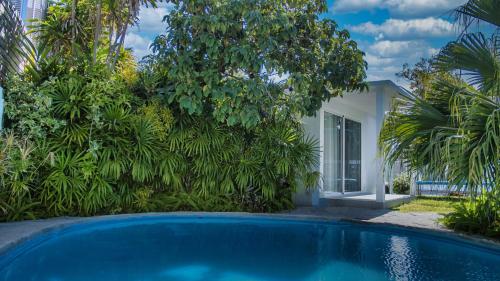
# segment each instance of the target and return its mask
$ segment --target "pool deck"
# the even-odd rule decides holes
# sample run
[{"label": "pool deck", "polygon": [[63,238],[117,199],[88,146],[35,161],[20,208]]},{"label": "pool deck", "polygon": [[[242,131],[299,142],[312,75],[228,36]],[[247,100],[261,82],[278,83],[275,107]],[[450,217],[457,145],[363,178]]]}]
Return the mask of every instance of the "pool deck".
[{"label": "pool deck", "polygon": [[313,219],[330,220],[344,220],[362,223],[369,223],[405,227],[411,229],[420,229],[427,230],[441,234],[454,236],[460,239],[464,239],[483,244],[490,244],[496,247],[500,247],[500,243],[480,237],[454,233],[436,222],[440,215],[436,213],[405,213],[383,209],[377,209],[375,210],[347,207],[307,208],[303,207],[285,213],[273,214],[226,213],[201,213],[185,212],[163,213],[129,214],[88,217],[63,217],[47,219],[13,222],[0,223],[0,255],[5,251],[18,244],[29,239],[35,235],[77,223],[84,222],[114,219],[125,219],[133,217],[140,217],[161,216],[165,215],[174,216],[184,216],[188,215],[195,216],[213,215],[228,216],[269,217],[282,218]]},{"label": "pool deck", "polygon": [[329,207],[323,208],[301,207],[290,212],[289,215],[294,215],[318,217],[335,220],[351,220],[372,223],[377,223],[394,225],[406,227],[419,228],[448,232],[452,232],[436,221],[443,216],[439,214],[431,212],[409,212],[405,213],[397,211],[393,211],[388,209],[373,209],[349,207]]}]

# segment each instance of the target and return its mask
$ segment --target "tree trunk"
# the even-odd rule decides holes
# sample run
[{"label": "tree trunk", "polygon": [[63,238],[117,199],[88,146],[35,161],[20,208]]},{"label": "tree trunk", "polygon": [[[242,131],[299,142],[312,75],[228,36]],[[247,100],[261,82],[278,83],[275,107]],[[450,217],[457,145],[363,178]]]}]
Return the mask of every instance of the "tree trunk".
[{"label": "tree trunk", "polygon": [[99,45],[99,41],[101,33],[101,25],[102,5],[102,0],[98,0],[97,6],[96,9],[97,9],[96,14],[96,21],[95,25],[94,38],[93,53],[92,64],[95,65],[96,61],[98,47]]},{"label": "tree trunk", "polygon": [[118,43],[115,47],[115,52],[111,66],[113,68],[114,68],[119,57],[121,50],[122,46],[123,47],[126,34],[128,27],[129,24],[133,16],[136,15],[136,12],[133,5],[132,0],[128,0],[128,7],[127,16],[124,25],[122,29],[118,34],[117,32],[117,43]]},{"label": "tree trunk", "polygon": [[120,38],[118,44],[116,47],[116,48],[112,64],[112,68],[114,68],[119,57],[122,46],[123,47],[126,34],[128,25],[129,24],[125,25],[120,35],[119,34]]},{"label": "tree trunk", "polygon": [[71,33],[71,44],[72,54],[76,53],[75,52],[76,31],[76,12],[77,8],[78,0],[73,0],[72,3],[71,13],[71,17],[70,22],[72,30]]},{"label": "tree trunk", "polygon": [[112,52],[113,41],[114,27],[114,21],[109,21],[111,22],[109,32],[108,39],[109,43],[108,54],[106,59],[106,63],[108,66],[109,69],[110,67],[110,59]]},{"label": "tree trunk", "polygon": [[111,70],[113,67],[113,62],[115,55],[116,50],[118,45],[119,45],[120,36],[124,27],[122,22],[118,22],[117,25],[115,34],[111,33],[110,34],[109,41],[110,39],[108,55],[106,61],[109,69]]}]

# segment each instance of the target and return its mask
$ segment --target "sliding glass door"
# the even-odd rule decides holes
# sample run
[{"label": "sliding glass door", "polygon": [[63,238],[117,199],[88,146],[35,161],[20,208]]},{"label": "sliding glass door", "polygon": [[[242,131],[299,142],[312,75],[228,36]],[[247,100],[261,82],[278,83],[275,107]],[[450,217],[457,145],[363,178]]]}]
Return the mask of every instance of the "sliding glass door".
[{"label": "sliding glass door", "polygon": [[343,144],[343,121],[341,117],[325,112],[324,127],[324,142],[323,171],[324,169],[323,178],[323,183],[325,191],[338,192],[343,192],[342,182],[343,174],[342,168],[343,150],[342,146]]},{"label": "sliding glass door", "polygon": [[345,187],[344,192],[352,192],[361,191],[361,124],[357,122],[347,119],[345,119],[345,158],[344,162],[345,176],[344,180],[345,182]]},{"label": "sliding glass door", "polygon": [[323,163],[323,191],[336,192],[340,193],[361,191],[361,123],[339,116],[325,112],[324,117],[324,140]]}]

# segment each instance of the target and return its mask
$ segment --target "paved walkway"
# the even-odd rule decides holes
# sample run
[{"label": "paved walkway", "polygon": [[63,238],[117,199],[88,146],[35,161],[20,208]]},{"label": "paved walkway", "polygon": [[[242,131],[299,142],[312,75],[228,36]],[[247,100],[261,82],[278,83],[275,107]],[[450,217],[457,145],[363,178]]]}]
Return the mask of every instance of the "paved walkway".
[{"label": "paved walkway", "polygon": [[321,218],[339,219],[356,220],[365,222],[391,224],[400,226],[421,228],[435,230],[450,231],[436,221],[443,216],[442,215],[430,212],[415,212],[405,213],[397,211],[393,211],[388,209],[369,209],[346,207],[337,207],[319,208],[303,207],[292,210],[289,214],[323,217]]}]

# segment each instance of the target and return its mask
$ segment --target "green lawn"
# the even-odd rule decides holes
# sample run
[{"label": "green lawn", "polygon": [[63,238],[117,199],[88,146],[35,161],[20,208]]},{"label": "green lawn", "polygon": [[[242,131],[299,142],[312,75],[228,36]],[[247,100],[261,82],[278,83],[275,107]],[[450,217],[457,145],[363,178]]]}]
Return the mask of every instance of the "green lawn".
[{"label": "green lawn", "polygon": [[399,206],[392,209],[402,212],[435,212],[444,214],[452,212],[454,210],[453,206],[459,203],[465,199],[454,197],[436,197],[422,196],[415,199],[408,203]]}]

